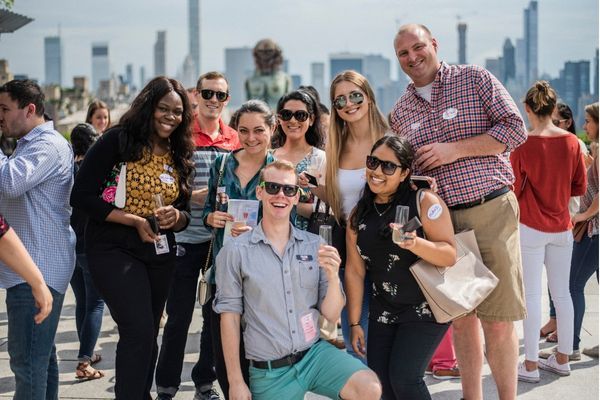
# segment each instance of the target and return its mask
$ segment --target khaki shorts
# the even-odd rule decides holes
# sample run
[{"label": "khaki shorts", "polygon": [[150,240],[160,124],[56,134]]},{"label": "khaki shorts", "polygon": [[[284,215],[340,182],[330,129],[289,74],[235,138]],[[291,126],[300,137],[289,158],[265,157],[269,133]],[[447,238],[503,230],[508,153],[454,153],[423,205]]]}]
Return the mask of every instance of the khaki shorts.
[{"label": "khaki shorts", "polygon": [[474,230],[478,245],[482,256],[483,262],[499,279],[498,285],[490,295],[476,309],[477,316],[482,320],[495,321],[515,321],[524,319],[526,315],[526,309],[524,299],[519,231],[519,207],[515,194],[511,191],[481,205],[466,209],[450,211],[455,233],[470,229]]}]

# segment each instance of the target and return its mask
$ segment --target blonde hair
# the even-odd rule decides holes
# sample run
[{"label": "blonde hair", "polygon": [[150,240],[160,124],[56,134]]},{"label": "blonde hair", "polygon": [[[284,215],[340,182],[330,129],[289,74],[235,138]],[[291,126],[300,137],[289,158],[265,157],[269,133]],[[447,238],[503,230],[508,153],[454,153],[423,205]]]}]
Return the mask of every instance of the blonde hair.
[{"label": "blonde hair", "polygon": [[[326,193],[327,199],[337,221],[340,222],[343,218],[342,204],[340,190],[338,182],[338,173],[341,153],[348,136],[348,128],[346,122],[339,116],[337,111],[332,110],[330,117],[330,125],[326,149],[326,160],[327,160],[325,177],[326,183]],[[365,93],[370,104],[368,109],[369,129],[372,144],[382,137],[389,128],[385,118],[378,108],[376,102],[373,90],[365,77],[356,71],[347,70],[338,74],[331,83],[330,90],[330,99],[333,104],[336,86],[340,83],[345,81],[354,84]]]},{"label": "blonde hair", "polygon": [[541,80],[540,81],[536,81],[528,91],[525,98],[525,103],[533,112],[535,114],[539,116],[548,116],[552,114],[557,104],[557,94],[547,81]]},{"label": "blonde hair", "polygon": [[296,184],[298,180],[298,176],[294,164],[289,161],[285,160],[276,160],[262,168],[259,175],[259,180],[260,182],[264,181],[264,175],[267,170],[272,169],[283,171],[291,172],[295,174],[296,180]]}]

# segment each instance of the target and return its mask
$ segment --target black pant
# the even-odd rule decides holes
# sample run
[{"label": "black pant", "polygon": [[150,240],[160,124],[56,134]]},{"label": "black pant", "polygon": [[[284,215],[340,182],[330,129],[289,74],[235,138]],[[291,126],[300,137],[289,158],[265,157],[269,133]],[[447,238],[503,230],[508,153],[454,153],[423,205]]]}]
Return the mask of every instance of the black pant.
[{"label": "black pant", "polygon": [[112,233],[109,228],[100,233],[101,238],[87,250],[89,268],[95,285],[105,301],[118,328],[119,336],[116,353],[116,378],[115,391],[116,399],[131,400],[142,400],[151,399],[150,392],[153,380],[155,363],[158,351],[156,340],[158,333],[160,319],[163,311],[174,269],[175,259],[175,239],[171,232],[167,233],[170,249],[168,254],[156,255],[154,244],[142,243],[135,229],[117,225]]},{"label": "black pant", "polygon": [[[227,376],[226,366],[223,353],[220,331],[220,315],[216,313],[211,309],[211,319],[212,338],[215,366],[218,381],[222,391],[227,400],[229,397],[229,386]],[[241,328],[240,330],[240,349],[239,349],[241,369],[244,381],[249,385],[249,361],[245,359],[245,352]],[[213,284],[212,289],[213,295],[216,291],[216,288]],[[212,300],[208,303],[212,305]]]},{"label": "black pant", "polygon": [[[174,395],[179,388],[188,332],[196,302],[197,284],[200,270],[204,267],[208,254],[210,242],[198,244],[179,243],[185,254],[177,257],[175,271],[166,305],[168,319],[163,332],[162,341],[156,369],[156,379],[157,391]],[[210,302],[202,307],[203,324],[201,333],[199,358],[192,371],[192,380],[197,388],[210,384],[216,379],[213,356],[210,323]]]},{"label": "black pant", "polygon": [[423,380],[425,370],[438,345],[441,341],[449,325],[436,323],[431,321],[422,322],[413,320],[396,324],[385,324],[370,320],[367,348],[368,352],[368,365],[378,376],[382,384],[384,400],[405,399],[417,400],[422,399],[431,399],[429,392]]}]

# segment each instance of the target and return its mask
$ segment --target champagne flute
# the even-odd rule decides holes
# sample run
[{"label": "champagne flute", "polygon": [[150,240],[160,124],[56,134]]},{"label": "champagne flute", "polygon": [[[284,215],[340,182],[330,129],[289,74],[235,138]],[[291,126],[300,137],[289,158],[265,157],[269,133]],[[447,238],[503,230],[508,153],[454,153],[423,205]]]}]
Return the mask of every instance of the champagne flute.
[{"label": "champagne flute", "polygon": [[392,239],[394,243],[399,244],[405,240],[403,227],[408,221],[409,211],[409,207],[400,205],[396,207],[396,211],[393,232]]},{"label": "champagne flute", "polygon": [[156,216],[156,211],[161,208],[164,207],[164,202],[163,197],[161,193],[156,193],[152,195],[152,196],[154,203],[154,208],[155,214],[152,219],[154,232],[159,235],[160,230],[158,218]]},{"label": "champagne flute", "polygon": [[331,246],[332,244],[332,226],[330,225],[324,224],[319,227],[319,236],[324,240],[325,244]]}]

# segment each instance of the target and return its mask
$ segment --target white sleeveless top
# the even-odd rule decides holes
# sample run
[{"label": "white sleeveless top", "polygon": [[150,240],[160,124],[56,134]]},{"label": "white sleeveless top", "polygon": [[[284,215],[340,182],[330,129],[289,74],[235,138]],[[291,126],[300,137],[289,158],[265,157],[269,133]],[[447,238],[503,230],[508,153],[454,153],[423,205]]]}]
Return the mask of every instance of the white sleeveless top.
[{"label": "white sleeveless top", "polygon": [[366,168],[356,169],[352,170],[339,168],[338,173],[338,181],[342,202],[342,208],[345,218],[348,217],[360,198],[366,182],[365,174]]}]

